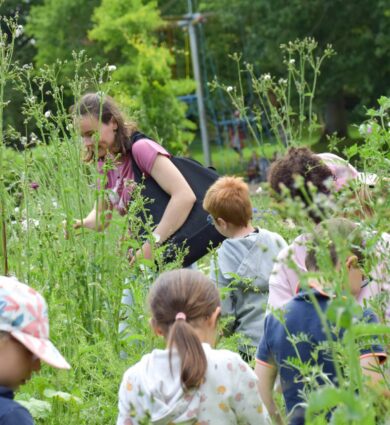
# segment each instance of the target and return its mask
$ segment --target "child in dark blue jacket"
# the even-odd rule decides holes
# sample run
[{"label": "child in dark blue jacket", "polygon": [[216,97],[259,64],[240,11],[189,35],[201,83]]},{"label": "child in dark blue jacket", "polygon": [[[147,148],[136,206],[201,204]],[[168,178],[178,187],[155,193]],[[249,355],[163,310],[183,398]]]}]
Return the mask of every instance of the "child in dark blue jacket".
[{"label": "child in dark blue jacket", "polygon": [[15,390],[29,380],[33,372],[39,370],[41,360],[56,368],[67,369],[71,367],[49,340],[49,326],[46,302],[42,296],[30,287],[17,281],[13,278],[0,276],[0,425],[33,425],[33,419],[27,409],[13,400]]}]

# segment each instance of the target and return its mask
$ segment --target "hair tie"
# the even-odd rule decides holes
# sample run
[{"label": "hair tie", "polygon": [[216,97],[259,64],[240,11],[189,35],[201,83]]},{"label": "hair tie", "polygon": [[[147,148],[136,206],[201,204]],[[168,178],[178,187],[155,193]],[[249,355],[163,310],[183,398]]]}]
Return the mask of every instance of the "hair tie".
[{"label": "hair tie", "polygon": [[183,312],[178,312],[175,317],[175,320],[184,320],[185,322],[186,318],[186,314]]}]

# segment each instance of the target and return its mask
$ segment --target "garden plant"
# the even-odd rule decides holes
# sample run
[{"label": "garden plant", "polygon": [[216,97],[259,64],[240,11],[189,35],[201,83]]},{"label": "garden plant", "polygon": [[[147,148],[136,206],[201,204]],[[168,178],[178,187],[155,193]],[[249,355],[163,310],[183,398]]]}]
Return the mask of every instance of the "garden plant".
[{"label": "garden plant", "polygon": [[[125,219],[114,214],[109,232],[90,232],[84,229],[74,230],[71,223],[75,218],[85,216],[93,202],[104,196],[104,175],[98,174],[96,164],[82,163],[82,143],[64,101],[70,94],[75,102],[88,90],[109,93],[115,89],[110,66],[93,66],[83,53],[73,53],[72,77],[62,75],[63,63],[38,68],[13,61],[14,42],[23,30],[16,21],[8,20],[8,31],[0,33],[0,191],[1,273],[16,276],[41,292],[48,301],[52,325],[52,339],[73,367],[68,373],[45,369],[21,390],[17,399],[31,410],[37,424],[114,424],[117,413],[117,393],[124,370],[154,348],[163,344],[152,332],[148,322],[149,314],[145,309],[147,292],[160,271],[180,267],[180,254],[174,264],[162,264],[162,248],[156,248],[156,261],[140,259],[131,268],[126,260],[128,248],[138,248],[136,213],[145,203],[137,194]],[[334,326],[347,329],[341,342],[328,341],[330,348],[337,361],[339,387],[327,381],[318,367],[291,360],[291,367],[298,368],[304,381],[308,424],[328,424],[328,414],[332,411],[331,424],[386,424],[390,408],[390,378],[388,366],[381,368],[383,383],[373,385],[363,377],[356,355],[360,347],[377,337],[386,350],[389,346],[390,329],[386,324],[385,307],[389,300],[389,291],[369,303],[381,321],[377,324],[356,324],[353,318],[361,314],[361,309],[348,294],[333,301],[326,315],[320,312],[325,328],[328,321]],[[234,106],[246,117],[244,89],[240,83],[243,73],[249,73],[257,100],[254,121],[247,120],[255,143],[262,149],[266,141],[262,134],[262,121],[269,120],[280,153],[290,146],[297,146],[320,125],[313,102],[316,89],[319,84],[321,63],[335,54],[330,46],[320,55],[314,39],[298,40],[281,47],[287,75],[279,80],[269,74],[257,77],[249,64],[242,69],[237,55],[238,81],[236,88],[215,82],[226,90]],[[390,163],[390,98],[380,97],[377,107],[368,109],[366,122],[356,124],[364,142],[344,148],[337,138],[329,139],[329,148],[355,163],[359,170],[378,175],[378,182],[370,191],[368,202],[374,215],[359,217],[360,226],[367,235],[365,272],[369,273],[379,263],[384,263],[389,274],[389,246],[384,246],[380,257],[373,255],[374,247],[381,243],[381,234],[390,231],[389,167]],[[299,234],[315,230],[301,205],[294,201],[272,199],[264,186],[262,192],[253,196],[255,224],[280,233],[288,242]],[[5,97],[5,87],[24,95],[22,114],[26,129],[25,134],[16,134],[12,128],[3,126],[3,118],[10,99]],[[353,186],[332,199],[326,207],[330,214],[356,217],[357,207],[350,192],[360,190]],[[336,282],[336,292],[341,292],[344,276],[334,275],[324,258],[321,275]],[[125,310],[120,304],[124,288],[131,291],[133,304]],[[17,152],[6,146],[7,138],[11,136],[21,141],[23,149]],[[233,337],[220,339],[219,346],[237,350]],[[199,268],[207,273],[210,259],[206,258],[199,263]],[[35,135],[27,130],[32,122],[38,130]],[[127,326],[124,332],[119,333],[119,324],[125,321]],[[128,221],[132,222],[134,234],[128,235]],[[327,384],[318,386],[317,377],[323,377]],[[95,37],[103,37],[105,33],[96,31]],[[299,345],[303,335],[293,341]],[[308,278],[302,274],[302,286]]]}]

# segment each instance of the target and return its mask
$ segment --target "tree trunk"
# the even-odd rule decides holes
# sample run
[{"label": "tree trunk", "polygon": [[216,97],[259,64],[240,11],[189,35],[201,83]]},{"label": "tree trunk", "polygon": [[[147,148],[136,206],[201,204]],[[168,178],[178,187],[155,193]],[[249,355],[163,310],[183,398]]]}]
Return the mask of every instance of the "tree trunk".
[{"label": "tree trunk", "polygon": [[348,131],[347,114],[344,93],[340,92],[327,101],[325,112],[325,128],[322,137],[323,140],[327,136],[332,135],[336,133],[338,137],[342,138],[343,137],[348,138]]}]

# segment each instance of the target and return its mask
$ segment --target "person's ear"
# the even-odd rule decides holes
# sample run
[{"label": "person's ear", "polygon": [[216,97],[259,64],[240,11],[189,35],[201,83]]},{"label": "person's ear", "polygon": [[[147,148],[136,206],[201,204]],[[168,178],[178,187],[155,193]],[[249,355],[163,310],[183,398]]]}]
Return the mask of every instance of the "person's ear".
[{"label": "person's ear", "polygon": [[226,229],[227,227],[227,223],[224,219],[220,218],[216,218],[215,220],[218,226],[222,228],[222,229]]},{"label": "person's ear", "polygon": [[221,308],[219,305],[211,315],[208,320],[209,323],[211,327],[215,328],[217,324],[217,322],[221,314]]},{"label": "person's ear", "polygon": [[113,117],[111,117],[110,122],[110,123],[112,126],[112,128],[114,131],[118,129],[118,124],[115,118]]},{"label": "person's ear", "polygon": [[348,256],[345,263],[348,270],[350,270],[352,268],[358,268],[358,257],[355,255],[351,255],[349,256]]},{"label": "person's ear", "polygon": [[164,335],[161,329],[157,324],[154,318],[150,318],[149,320],[149,324],[155,334],[155,335],[160,336],[164,336]]}]

